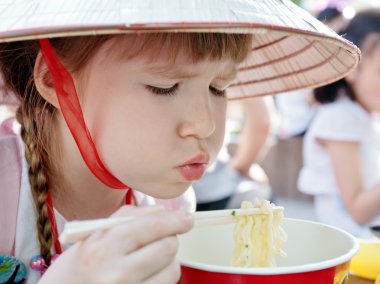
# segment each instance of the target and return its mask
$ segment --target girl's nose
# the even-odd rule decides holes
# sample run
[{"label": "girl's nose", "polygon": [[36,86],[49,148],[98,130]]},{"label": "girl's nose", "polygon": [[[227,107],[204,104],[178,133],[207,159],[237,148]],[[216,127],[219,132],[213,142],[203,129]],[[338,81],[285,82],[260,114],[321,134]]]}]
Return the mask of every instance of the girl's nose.
[{"label": "girl's nose", "polygon": [[183,111],[182,115],[183,119],[179,126],[178,131],[180,137],[184,137],[191,136],[195,137],[199,139],[204,139],[208,137],[214,133],[215,129],[215,101],[213,104],[213,99],[211,98],[209,93],[203,95],[194,95],[191,100],[186,101],[186,105],[184,105]]}]

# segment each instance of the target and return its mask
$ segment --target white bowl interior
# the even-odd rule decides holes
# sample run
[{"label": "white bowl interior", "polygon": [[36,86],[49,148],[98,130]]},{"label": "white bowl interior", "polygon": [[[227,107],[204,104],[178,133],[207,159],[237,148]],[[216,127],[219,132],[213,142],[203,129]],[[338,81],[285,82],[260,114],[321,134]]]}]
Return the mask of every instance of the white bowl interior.
[{"label": "white bowl interior", "polygon": [[[310,270],[317,268],[325,268],[319,267],[322,262],[324,267],[330,267],[344,262],[350,259],[356,251],[358,246],[357,242],[352,236],[341,230],[328,226],[317,223],[300,220],[288,219],[284,219],[282,225],[288,235],[288,239],[284,247],[284,251],[288,254],[286,258],[277,257],[277,261],[278,267],[309,266]],[[179,237],[180,246],[178,256],[183,263],[192,263],[222,266],[229,266],[233,248],[233,223],[226,225],[221,225],[196,228],[186,234]]]}]

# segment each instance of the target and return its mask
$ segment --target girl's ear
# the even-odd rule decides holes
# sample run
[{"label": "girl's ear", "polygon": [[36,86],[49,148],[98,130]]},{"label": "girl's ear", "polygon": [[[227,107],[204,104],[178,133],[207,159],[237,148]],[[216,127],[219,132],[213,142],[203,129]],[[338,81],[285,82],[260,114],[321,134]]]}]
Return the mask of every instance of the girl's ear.
[{"label": "girl's ear", "polygon": [[33,75],[36,88],[40,95],[48,102],[58,109],[59,105],[55,90],[53,85],[53,81],[50,73],[41,52],[39,52],[36,59]]}]

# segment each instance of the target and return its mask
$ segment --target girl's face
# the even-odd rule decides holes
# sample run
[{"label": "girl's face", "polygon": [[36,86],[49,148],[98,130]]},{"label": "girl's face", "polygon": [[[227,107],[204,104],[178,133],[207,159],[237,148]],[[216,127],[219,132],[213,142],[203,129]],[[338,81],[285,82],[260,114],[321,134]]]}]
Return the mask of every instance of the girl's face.
[{"label": "girl's face", "polygon": [[376,112],[380,111],[380,43],[371,50],[371,52],[367,54],[364,52],[362,61],[357,69],[349,76],[349,80],[353,87],[356,97],[357,101],[369,112]]},{"label": "girl's face", "polygon": [[[184,192],[190,185],[192,181],[201,178],[207,166],[216,156],[222,144],[225,126],[226,100],[224,91],[233,80],[236,72],[236,65],[230,60],[191,62],[183,53],[172,62],[168,58],[167,50],[162,50],[154,60],[149,60],[147,56],[141,55],[124,61],[117,56],[110,56],[109,44],[105,44],[94,56],[85,68],[79,86],[79,93],[82,98],[82,106],[86,122],[96,145],[100,156],[107,168],[121,181],[134,189],[157,198],[173,198]],[[120,50],[126,47],[119,45]]]}]

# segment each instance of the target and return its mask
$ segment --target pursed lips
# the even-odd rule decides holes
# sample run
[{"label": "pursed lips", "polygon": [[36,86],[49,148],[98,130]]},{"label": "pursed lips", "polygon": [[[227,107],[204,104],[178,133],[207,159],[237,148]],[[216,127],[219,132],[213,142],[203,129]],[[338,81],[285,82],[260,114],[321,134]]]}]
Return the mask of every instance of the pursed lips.
[{"label": "pursed lips", "polygon": [[201,153],[187,161],[179,166],[177,168],[180,173],[185,179],[189,181],[196,180],[200,179],[204,174],[207,168],[210,158],[208,153]]}]

